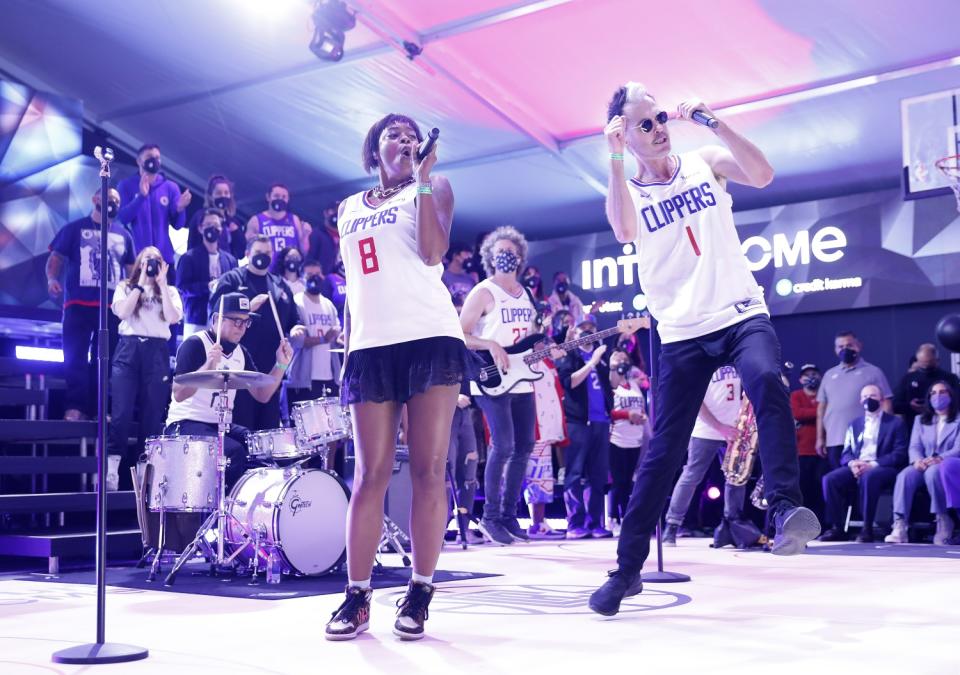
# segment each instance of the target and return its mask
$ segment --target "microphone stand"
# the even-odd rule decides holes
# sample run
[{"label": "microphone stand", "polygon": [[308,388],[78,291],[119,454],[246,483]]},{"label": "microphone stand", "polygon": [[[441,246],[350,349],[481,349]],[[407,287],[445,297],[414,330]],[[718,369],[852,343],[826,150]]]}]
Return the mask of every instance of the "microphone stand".
[{"label": "microphone stand", "polygon": [[96,642],[60,650],[52,655],[52,662],[70,664],[97,664],[131,662],[148,657],[148,650],[137,646],[105,642],[105,573],[106,551],[106,491],[107,439],[106,410],[110,359],[107,315],[108,297],[108,235],[111,221],[108,216],[110,163],[114,158],[113,149],[97,146],[93,154],[100,163],[100,251],[98,358],[98,422],[96,512],[96,593],[97,597]]},{"label": "microphone stand", "polygon": [[[689,575],[664,570],[662,536],[662,525],[663,517],[662,512],[658,517],[656,528],[657,550],[657,572],[641,573],[641,580],[645,583],[669,583],[686,582],[692,580]],[[656,323],[651,315],[651,323],[648,336],[649,340],[649,363],[651,386],[648,392],[648,415],[652,427],[655,420],[655,401],[652,395],[654,388],[653,383],[658,382],[657,363],[655,359],[655,342],[657,338]]]}]

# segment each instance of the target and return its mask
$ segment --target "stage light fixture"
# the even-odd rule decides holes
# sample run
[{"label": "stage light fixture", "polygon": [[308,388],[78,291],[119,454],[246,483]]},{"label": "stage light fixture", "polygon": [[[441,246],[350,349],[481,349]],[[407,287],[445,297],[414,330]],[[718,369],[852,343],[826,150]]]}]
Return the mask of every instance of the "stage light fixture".
[{"label": "stage light fixture", "polygon": [[312,17],[314,25],[314,34],[310,44],[310,50],[320,59],[334,62],[342,60],[344,50],[345,32],[354,28],[356,24],[356,17],[347,8],[343,0],[318,0],[315,5]]},{"label": "stage light fixture", "polygon": [[28,360],[52,362],[58,362],[62,363],[64,359],[62,350],[58,349],[38,347],[23,345],[17,345],[15,348],[15,355],[18,360]]}]

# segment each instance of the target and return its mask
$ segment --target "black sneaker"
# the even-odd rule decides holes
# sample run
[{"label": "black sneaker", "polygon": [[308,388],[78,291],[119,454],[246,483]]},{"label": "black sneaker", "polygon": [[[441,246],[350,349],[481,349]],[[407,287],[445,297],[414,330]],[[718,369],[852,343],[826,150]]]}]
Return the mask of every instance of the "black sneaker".
[{"label": "black sneaker", "polygon": [[820,535],[821,527],[815,513],[804,507],[800,506],[782,510],[775,515],[776,532],[771,552],[776,555],[795,555],[803,552],[808,542]]},{"label": "black sneaker", "polygon": [[662,543],[666,545],[675,546],[679,527],[676,525],[668,522],[662,532]]},{"label": "black sneaker", "polygon": [[589,604],[590,610],[605,616],[612,616],[618,613],[622,598],[638,595],[642,590],[642,584],[640,572],[628,573],[618,569],[608,571],[608,580],[590,596]]},{"label": "black sneaker", "polygon": [[529,542],[530,538],[526,530],[521,527],[515,517],[504,517],[498,522],[508,533],[514,540],[518,541]]},{"label": "black sneaker", "polygon": [[428,606],[433,596],[435,589],[433,585],[415,581],[411,581],[408,586],[407,593],[397,603],[398,608],[397,618],[393,630],[394,634],[404,640],[418,640],[424,636],[424,623],[429,617]]},{"label": "black sneaker", "polygon": [[359,634],[367,630],[369,626],[370,604],[372,589],[368,588],[364,589],[347,586],[346,591],[346,598],[337,610],[333,612],[331,620],[326,624],[325,635],[326,640],[339,641],[353,639]]},{"label": "black sneaker", "polygon": [[514,538],[510,534],[499,521],[495,521],[484,518],[478,523],[478,527],[485,537],[486,537],[494,543],[503,546],[510,545],[514,542]]}]

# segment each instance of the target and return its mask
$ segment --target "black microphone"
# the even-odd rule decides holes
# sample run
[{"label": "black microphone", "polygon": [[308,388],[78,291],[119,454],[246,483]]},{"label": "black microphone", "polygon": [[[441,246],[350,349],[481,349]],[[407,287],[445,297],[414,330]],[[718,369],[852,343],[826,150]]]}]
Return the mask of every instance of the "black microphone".
[{"label": "black microphone", "polygon": [[430,154],[436,141],[438,138],[440,132],[438,128],[432,128],[427,137],[420,146],[417,151],[417,159],[422,162],[426,156]]},{"label": "black microphone", "polygon": [[719,124],[718,120],[696,109],[691,115],[692,119],[697,123],[708,127],[715,130]]}]

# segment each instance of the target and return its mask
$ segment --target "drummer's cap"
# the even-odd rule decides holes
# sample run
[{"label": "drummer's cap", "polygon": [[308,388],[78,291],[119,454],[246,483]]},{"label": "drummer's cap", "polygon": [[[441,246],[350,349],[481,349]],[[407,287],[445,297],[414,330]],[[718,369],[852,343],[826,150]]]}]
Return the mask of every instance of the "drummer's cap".
[{"label": "drummer's cap", "polygon": [[[235,292],[227,293],[222,296],[223,302],[223,311],[224,315],[239,314],[244,314],[255,317],[259,315],[250,311],[250,301],[245,295]],[[219,301],[215,306],[219,311]]]}]

